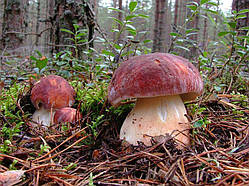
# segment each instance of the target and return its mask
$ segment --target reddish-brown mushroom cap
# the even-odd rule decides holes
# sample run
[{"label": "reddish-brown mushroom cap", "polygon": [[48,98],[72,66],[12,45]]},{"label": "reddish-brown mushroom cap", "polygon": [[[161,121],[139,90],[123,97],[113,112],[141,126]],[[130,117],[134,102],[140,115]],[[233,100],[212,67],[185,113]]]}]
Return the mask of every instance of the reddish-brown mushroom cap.
[{"label": "reddish-brown mushroom cap", "polygon": [[153,97],[159,96],[174,95],[179,94],[184,101],[188,101],[194,99],[202,93],[203,89],[203,83],[200,74],[196,68],[185,58],[165,53],[154,53],[150,54],[133,57],[128,60],[123,62],[115,72],[108,88],[108,99],[112,105],[118,105],[122,100],[130,98],[134,98]]},{"label": "reddish-brown mushroom cap", "polygon": [[75,92],[71,85],[63,78],[59,76],[53,75],[49,75],[49,76],[41,78],[40,81],[37,82],[32,89],[31,94],[31,100],[34,106],[38,109],[42,106],[46,109],[55,108],[55,109],[70,106],[74,103],[74,100]]},{"label": "reddish-brown mushroom cap", "polygon": [[72,108],[68,107],[64,107],[66,108],[63,108],[56,110],[54,117],[54,123],[59,124],[57,123],[62,123],[67,122],[74,123],[82,118],[82,116],[77,109]]}]

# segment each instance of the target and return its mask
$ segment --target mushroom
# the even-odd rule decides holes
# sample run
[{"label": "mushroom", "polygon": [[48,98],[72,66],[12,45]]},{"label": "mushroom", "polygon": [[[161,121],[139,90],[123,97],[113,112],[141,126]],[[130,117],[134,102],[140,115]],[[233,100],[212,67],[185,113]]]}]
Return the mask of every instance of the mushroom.
[{"label": "mushroom", "polygon": [[43,125],[48,126],[53,122],[52,120],[54,115],[55,109],[57,109],[65,107],[70,107],[72,106],[74,102],[75,92],[71,85],[63,78],[59,76],[55,75],[49,75],[49,76],[41,78],[34,86],[31,91],[31,100],[33,104],[37,110],[35,112],[32,117],[32,120]]},{"label": "mushroom", "polygon": [[108,90],[108,99],[111,104],[117,107],[123,99],[137,98],[134,108],[128,115],[121,128],[120,134],[120,138],[125,140],[133,145],[137,145],[139,140],[146,145],[151,145],[151,141],[152,137],[170,135],[176,139],[181,144],[189,145],[190,141],[189,136],[189,124],[186,116],[186,110],[183,102],[193,100],[203,92],[203,82],[197,69],[185,58],[170,54],[164,53],[154,53],[150,54],[133,57],[128,60],[123,62],[115,72],[109,85]]},{"label": "mushroom", "polygon": [[59,123],[63,123],[67,122],[74,123],[81,119],[82,117],[82,116],[79,111],[76,110],[78,109],[67,107],[63,107],[65,108],[57,109],[54,115],[54,123],[58,124]]}]

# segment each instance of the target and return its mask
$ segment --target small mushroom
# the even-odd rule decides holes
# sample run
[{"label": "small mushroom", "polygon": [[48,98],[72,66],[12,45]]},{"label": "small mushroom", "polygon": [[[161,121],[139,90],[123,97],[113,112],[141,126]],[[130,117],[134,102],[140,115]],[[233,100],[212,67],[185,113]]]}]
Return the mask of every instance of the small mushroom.
[{"label": "small mushroom", "polygon": [[57,109],[54,115],[54,123],[58,124],[59,123],[63,123],[67,122],[74,123],[78,121],[82,118],[82,116],[79,111],[76,111],[78,110],[73,108],[67,107],[63,107],[65,108]]},{"label": "small mushroom", "polygon": [[32,118],[33,121],[42,124],[46,126],[51,126],[49,125],[54,122],[52,120],[54,115],[55,110],[61,108],[66,107],[70,107],[72,106],[74,102],[75,92],[71,85],[63,78],[59,76],[55,75],[49,75],[49,76],[41,78],[34,86],[31,91],[31,100],[36,109],[37,109],[33,115]]},{"label": "small mushroom", "polygon": [[115,106],[119,105],[122,100],[132,98],[137,98],[135,106],[131,112],[128,115],[121,128],[120,134],[120,138],[125,140],[134,145],[139,144],[136,142],[140,141],[147,145],[151,145],[151,137],[170,135],[176,139],[180,143],[187,145],[190,143],[189,132],[189,124],[186,116],[186,110],[183,102],[193,100],[203,92],[203,82],[197,69],[187,59],[170,54],[162,53],[153,53],[149,54],[133,57],[128,60],[123,62],[115,72],[108,88],[108,99],[111,104]]}]

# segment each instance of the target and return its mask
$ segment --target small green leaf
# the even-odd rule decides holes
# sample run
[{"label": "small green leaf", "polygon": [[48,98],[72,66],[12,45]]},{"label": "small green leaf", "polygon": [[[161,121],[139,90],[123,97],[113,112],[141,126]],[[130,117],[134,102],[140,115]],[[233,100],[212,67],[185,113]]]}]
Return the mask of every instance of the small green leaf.
[{"label": "small green leaf", "polygon": [[177,45],[179,46],[175,46],[175,48],[177,48],[182,49],[186,51],[191,51],[187,48],[182,46]]},{"label": "small green leaf", "polygon": [[242,10],[241,10],[237,13],[239,14],[248,13],[249,11],[249,9],[244,9]]},{"label": "small green leaf", "polygon": [[129,7],[130,12],[134,12],[136,7],[137,7],[137,1],[132,1],[134,2],[130,2]]},{"label": "small green leaf", "polygon": [[240,30],[249,30],[249,26],[245,26],[247,27],[242,27],[238,29]]},{"label": "small green leaf", "polygon": [[30,59],[35,61],[39,60],[33,56],[30,56]]},{"label": "small green leaf", "polygon": [[120,20],[114,17],[109,17],[112,19],[116,22],[122,26],[125,24]]},{"label": "small green leaf", "polygon": [[194,11],[198,10],[197,9],[197,6],[193,5],[187,5],[188,8]]},{"label": "small green leaf", "polygon": [[199,120],[195,122],[193,126],[195,128],[200,128],[204,126],[204,124],[203,120]]},{"label": "small green leaf", "polygon": [[42,57],[42,55],[40,51],[39,50],[35,50],[35,52],[39,55],[37,56]]},{"label": "small green leaf", "polygon": [[219,32],[218,35],[220,37],[224,36],[228,34],[229,34],[231,33],[226,31],[224,32]]},{"label": "small green leaf", "polygon": [[135,17],[137,17],[137,15],[129,15],[125,17],[126,22],[127,21]]},{"label": "small green leaf", "polygon": [[172,32],[169,34],[172,36],[181,37],[182,35],[178,33]]},{"label": "small green leaf", "polygon": [[137,32],[135,31],[137,30],[127,29],[131,35],[132,34],[134,36],[136,36]]},{"label": "small green leaf", "polygon": [[107,9],[118,12],[125,13],[125,11],[115,8],[111,7]]},{"label": "small green leaf", "polygon": [[105,55],[114,57],[115,55],[113,52],[105,50],[102,50],[102,54],[106,54]]},{"label": "small green leaf", "polygon": [[237,16],[236,15],[236,19],[242,19],[248,17],[246,15],[242,14]]},{"label": "small green leaf", "polygon": [[77,24],[73,24],[74,29],[77,30],[79,29],[77,28],[81,27]]},{"label": "small green leaf", "polygon": [[236,22],[228,22],[228,24],[231,28],[235,29],[236,27]]},{"label": "small green leaf", "polygon": [[206,3],[210,1],[211,0],[201,0],[200,3],[200,5],[206,4]]},{"label": "small green leaf", "polygon": [[147,15],[142,14],[138,14],[139,17],[144,18],[149,18],[149,16]]},{"label": "small green leaf", "polygon": [[214,10],[204,8],[203,10],[206,12],[209,12],[213,14],[218,15],[218,12]]},{"label": "small green leaf", "polygon": [[149,43],[151,43],[153,41],[149,39],[143,41],[144,44]]},{"label": "small green leaf", "polygon": [[48,59],[47,61],[47,59],[45,60],[39,60],[36,62],[36,66],[40,71],[47,66]]},{"label": "small green leaf", "polygon": [[132,25],[128,24],[126,26],[128,30],[135,30],[136,32],[136,28]]},{"label": "small green leaf", "polygon": [[186,32],[186,34],[188,34],[192,32],[197,32],[198,30],[199,29],[192,28],[191,29],[187,29]]},{"label": "small green leaf", "polygon": [[73,35],[75,34],[71,31],[67,29],[62,29],[64,28],[60,29],[62,32],[66,32],[72,34]]}]

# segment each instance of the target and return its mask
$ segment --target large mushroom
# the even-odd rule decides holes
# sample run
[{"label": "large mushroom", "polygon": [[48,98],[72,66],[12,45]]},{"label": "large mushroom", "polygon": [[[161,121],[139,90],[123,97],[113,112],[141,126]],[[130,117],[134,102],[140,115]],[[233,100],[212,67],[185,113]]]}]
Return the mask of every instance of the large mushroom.
[{"label": "large mushroom", "polygon": [[151,145],[151,137],[164,136],[168,134],[175,138],[181,144],[189,145],[190,141],[189,136],[189,124],[186,116],[186,110],[183,102],[193,100],[203,92],[203,82],[197,69],[185,58],[170,54],[164,53],[154,53],[149,54],[133,57],[128,60],[123,62],[115,72],[108,88],[108,100],[112,105],[117,106],[122,100],[132,98],[137,98],[135,106],[131,112],[128,115],[121,128],[120,134],[120,138],[134,145],[139,144],[136,142],[140,141],[147,145]]},{"label": "large mushroom", "polygon": [[31,91],[31,100],[36,109],[37,109],[33,115],[32,118],[33,121],[42,124],[49,127],[52,122],[55,110],[61,108],[66,107],[70,107],[72,106],[74,102],[75,92],[71,85],[63,78],[59,76],[55,75],[49,75],[46,77],[44,77],[39,80],[34,86]]}]

